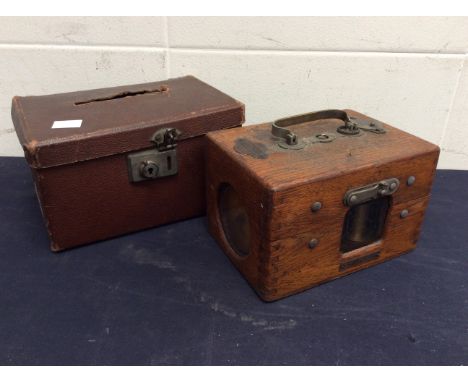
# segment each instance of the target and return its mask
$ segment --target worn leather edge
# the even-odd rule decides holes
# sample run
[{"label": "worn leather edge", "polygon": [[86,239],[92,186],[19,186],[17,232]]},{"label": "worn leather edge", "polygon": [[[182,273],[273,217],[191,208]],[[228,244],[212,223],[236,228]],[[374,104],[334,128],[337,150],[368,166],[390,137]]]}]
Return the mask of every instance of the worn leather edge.
[{"label": "worn leather edge", "polygon": [[29,138],[27,134],[29,130],[28,125],[21,102],[22,97],[18,96],[14,96],[12,99],[11,110],[11,116],[15,131],[19,141],[23,149],[25,155],[26,161],[30,164],[34,162],[36,153],[37,146],[37,142]]}]

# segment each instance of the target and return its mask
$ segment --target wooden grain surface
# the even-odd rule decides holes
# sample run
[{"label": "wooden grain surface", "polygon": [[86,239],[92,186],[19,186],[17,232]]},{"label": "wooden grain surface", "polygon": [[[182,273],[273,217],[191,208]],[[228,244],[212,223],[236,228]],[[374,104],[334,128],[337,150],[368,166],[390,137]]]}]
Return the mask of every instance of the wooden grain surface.
[{"label": "wooden grain surface", "polygon": [[[384,125],[388,133],[381,135],[366,133],[356,137],[342,136],[335,131],[340,122],[336,120],[301,124],[293,130],[302,138],[323,132],[334,133],[337,137],[333,142],[311,144],[302,150],[286,150],[279,147],[277,138],[271,137],[270,123],[208,134],[207,157],[208,209],[211,231],[226,253],[260,295],[265,300],[274,300],[395,257],[414,248],[428,201],[439,152],[437,146],[388,125]],[[340,245],[343,222],[348,209],[343,203],[343,197],[347,190],[389,178],[398,178],[401,185],[392,197],[383,237],[378,242],[347,253],[341,253]],[[232,251],[223,234],[217,207],[217,191],[223,183],[229,183],[238,193],[249,213],[252,239],[250,256],[241,259]],[[310,206],[318,200],[324,206],[317,212],[311,212]],[[313,250],[308,247],[310,239],[318,239],[318,244]],[[410,175],[417,177],[415,183],[409,187],[406,182]],[[410,214],[403,220],[399,215],[406,208]],[[369,118],[350,110],[351,115],[361,118]]]}]

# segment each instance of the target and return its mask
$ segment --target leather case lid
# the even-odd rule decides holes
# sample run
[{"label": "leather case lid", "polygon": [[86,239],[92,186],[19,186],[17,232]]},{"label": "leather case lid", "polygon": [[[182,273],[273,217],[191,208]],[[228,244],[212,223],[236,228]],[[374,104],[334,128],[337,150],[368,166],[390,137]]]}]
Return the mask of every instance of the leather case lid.
[{"label": "leather case lid", "polygon": [[[36,168],[43,168],[67,164],[132,151],[154,147],[151,138],[156,131],[165,127],[174,127],[181,131],[180,140],[202,135],[210,131],[239,126],[244,122],[244,105],[232,98],[192,76],[188,76],[165,81],[134,85],[41,96],[13,97],[12,116],[16,131],[30,166]],[[55,121],[68,121],[82,119],[81,128],[52,128]]]}]

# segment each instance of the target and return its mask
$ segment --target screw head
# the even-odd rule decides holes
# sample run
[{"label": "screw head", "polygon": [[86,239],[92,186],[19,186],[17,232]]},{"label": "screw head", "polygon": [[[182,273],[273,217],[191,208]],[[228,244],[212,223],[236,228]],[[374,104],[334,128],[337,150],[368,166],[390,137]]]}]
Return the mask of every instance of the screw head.
[{"label": "screw head", "polygon": [[407,185],[409,186],[413,185],[416,179],[415,176],[409,176],[407,180]]},{"label": "screw head", "polygon": [[322,207],[322,203],[320,202],[314,202],[311,208],[312,212],[316,212],[320,210]]},{"label": "screw head", "polygon": [[406,218],[408,216],[409,212],[407,209],[405,209],[400,212],[400,217],[402,218]]},{"label": "screw head", "polygon": [[318,244],[318,239],[314,238],[309,241],[308,245],[310,249],[314,249]]},{"label": "screw head", "polygon": [[397,186],[397,184],[395,183],[391,183],[389,187],[391,190],[395,190]]},{"label": "screw head", "polygon": [[357,201],[357,197],[356,195],[352,195],[349,200],[350,203],[353,203]]}]

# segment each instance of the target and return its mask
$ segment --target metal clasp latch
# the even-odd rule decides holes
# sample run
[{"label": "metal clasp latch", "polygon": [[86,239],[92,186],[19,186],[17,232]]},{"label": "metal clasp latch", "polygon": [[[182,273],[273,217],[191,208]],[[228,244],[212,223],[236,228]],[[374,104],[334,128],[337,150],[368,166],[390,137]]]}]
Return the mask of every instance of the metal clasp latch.
[{"label": "metal clasp latch", "polygon": [[127,158],[129,180],[132,182],[137,182],[169,176],[177,174],[178,170],[177,157],[177,138],[181,135],[180,131],[174,128],[164,128],[157,131],[153,136],[151,140],[157,148],[129,154]]},{"label": "metal clasp latch", "polygon": [[390,195],[397,191],[399,187],[399,180],[396,178],[391,178],[375,183],[371,184],[361,187],[353,189],[347,191],[344,197],[344,204],[349,207],[366,202],[371,200]]}]

